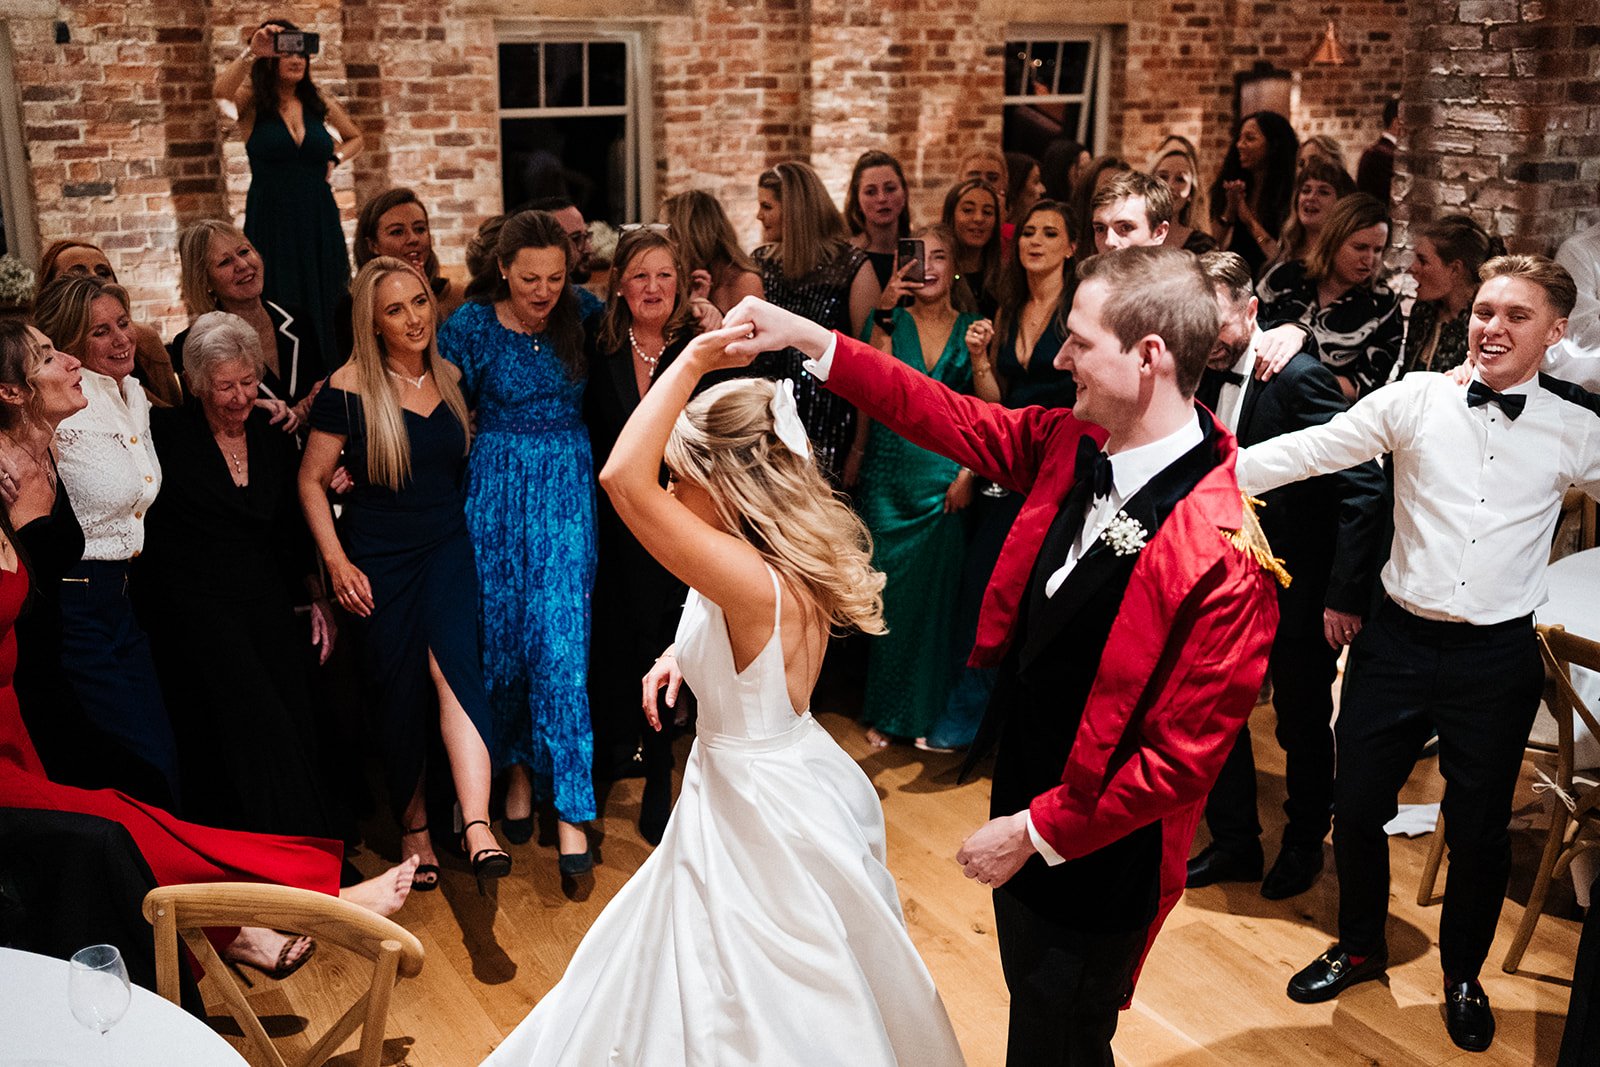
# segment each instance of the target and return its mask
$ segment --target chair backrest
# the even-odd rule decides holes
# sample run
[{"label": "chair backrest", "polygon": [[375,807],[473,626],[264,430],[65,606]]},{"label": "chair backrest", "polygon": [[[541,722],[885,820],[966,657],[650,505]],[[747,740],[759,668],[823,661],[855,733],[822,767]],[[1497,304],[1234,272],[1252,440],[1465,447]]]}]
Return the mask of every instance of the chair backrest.
[{"label": "chair backrest", "polygon": [[249,883],[210,883],[159,887],[146,895],[142,912],[154,929],[158,993],[176,1003],[179,989],[179,937],[205,968],[204,980],[221,997],[258,1054],[258,1061],[276,1067],[288,1067],[215,949],[203,934],[204,928],[250,926],[310,935],[322,942],[338,945],[373,963],[370,988],[335,1022],[298,1065],[314,1067],[323,1064],[358,1027],[362,1030],[357,1067],[378,1067],[391,991],[400,978],[416,977],[423,965],[424,948],[414,935],[390,920],[337,897],[291,887]]},{"label": "chair backrest", "polygon": [[1600,643],[1572,634],[1559,625],[1541,625],[1537,629],[1539,647],[1553,683],[1551,709],[1558,731],[1557,766],[1557,785],[1571,796],[1573,787],[1575,722],[1582,721],[1595,737],[1600,737],[1600,722],[1573,686],[1570,669],[1575,666],[1600,674]]}]

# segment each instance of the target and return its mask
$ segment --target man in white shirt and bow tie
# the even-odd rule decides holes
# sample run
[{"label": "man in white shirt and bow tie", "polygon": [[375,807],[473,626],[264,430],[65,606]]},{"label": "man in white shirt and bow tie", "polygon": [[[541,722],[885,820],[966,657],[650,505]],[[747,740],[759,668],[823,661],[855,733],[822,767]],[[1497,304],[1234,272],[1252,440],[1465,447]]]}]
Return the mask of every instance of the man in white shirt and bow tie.
[{"label": "man in white shirt and bow tie", "polygon": [[1414,373],[1370,395],[1324,425],[1273,439],[1242,452],[1237,472],[1243,489],[1258,492],[1392,453],[1395,488],[1395,530],[1391,558],[1381,574],[1387,600],[1353,642],[1336,735],[1338,762],[1333,833],[1340,888],[1339,942],[1290,979],[1288,996],[1304,1003],[1330,1000],[1350,985],[1381,976],[1388,960],[1384,933],[1389,888],[1387,839],[1382,826],[1396,813],[1397,795],[1430,731],[1437,731],[1446,790],[1442,806],[1451,859],[1439,937],[1449,1035],[1460,1047],[1477,1052],[1492,1042],[1495,1021],[1477,977],[1493,939],[1507,883],[1510,854],[1507,826],[1524,747],[1543,686],[1543,671],[1533,632],[1533,613],[1546,599],[1544,571],[1562,496],[1574,484],[1600,496],[1600,397],[1539,372],[1547,349],[1561,340],[1576,293],[1566,269],[1541,256],[1499,256],[1484,265],[1468,332],[1474,372],[1466,390],[1442,374]]}]

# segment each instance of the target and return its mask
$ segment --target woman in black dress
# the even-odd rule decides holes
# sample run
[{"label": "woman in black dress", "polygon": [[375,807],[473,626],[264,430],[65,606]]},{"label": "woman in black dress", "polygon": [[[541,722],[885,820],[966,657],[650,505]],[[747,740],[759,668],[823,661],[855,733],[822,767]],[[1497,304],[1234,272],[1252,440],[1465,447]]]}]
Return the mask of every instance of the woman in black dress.
[{"label": "woman in black dress", "polygon": [[[681,694],[676,708],[661,707],[662,730],[651,730],[640,710],[640,679],[672,643],[687,588],[655,560],[620,520],[606,493],[597,494],[598,566],[592,599],[592,635],[589,684],[597,781],[620,778],[637,752],[646,781],[639,817],[640,833],[652,844],[659,843],[671,810],[672,724],[687,711]],[[611,292],[604,312],[591,321],[589,375],[583,409],[597,470],[604,465],[622,429],[643,396],[697,332],[685,270],[673,241],[659,232],[640,229],[624,234],[616,250]]]},{"label": "woman in black dress", "polygon": [[[865,251],[850,244],[845,223],[815,171],[806,163],[786,161],[763,173],[758,182],[758,216],[766,243],[753,254],[761,274],[766,299],[783,308],[851,336],[861,336],[882,291]],[[755,364],[755,373],[773,379],[794,379],[797,405],[822,471],[835,485],[852,481],[844,465],[856,440],[857,420],[854,407],[820,386],[802,367],[803,358],[791,349],[766,355]]]},{"label": "woman in black dress", "polygon": [[1254,275],[1277,254],[1279,233],[1290,212],[1295,185],[1298,139],[1288,120],[1272,111],[1258,111],[1241,120],[1235,138],[1209,193],[1210,209],[1220,249],[1240,254]]},{"label": "woman in black dress", "polygon": [[300,455],[293,439],[269,424],[267,413],[255,406],[262,363],[257,334],[242,319],[224,312],[210,312],[195,320],[185,344],[184,361],[191,397],[183,407],[152,412],[152,432],[164,473],[163,491],[148,513],[146,546],[135,581],[135,599],[148,630],[179,747],[190,813],[198,820],[229,829],[323,837],[339,837],[319,780],[304,641],[295,617],[297,603],[310,611],[312,641],[325,661],[334,639],[333,612],[323,593],[312,545],[299,511],[295,482]]},{"label": "woman in black dress", "polygon": [[1415,231],[1413,259],[1409,272],[1416,281],[1416,292],[1407,326],[1401,376],[1416,371],[1448,372],[1465,362],[1468,356],[1468,326],[1472,302],[1478,287],[1478,270],[1488,259],[1506,253],[1502,240],[1489,234],[1470,216],[1450,213]]},{"label": "woman in black dress", "polygon": [[[422,276],[402,261],[379,256],[360,270],[353,287],[354,353],[317,394],[299,480],[300,500],[339,605],[367,622],[362,646],[365,674],[376,691],[382,722],[382,753],[391,805],[401,822],[403,854],[420,854],[416,888],[435,888],[439,873],[427,825],[424,769],[431,717],[436,715],[464,821],[463,845],[481,882],[510,873],[511,858],[499,848],[488,824],[491,712],[484,684],[478,628],[479,583],[465,512],[465,485],[470,423],[457,368],[437,354],[435,304]],[[353,485],[337,532],[326,492],[343,452]]]},{"label": "woman in black dress", "polygon": [[956,258],[957,278],[970,296],[979,313],[992,318],[998,305],[1000,267],[1002,260],[1002,242],[1001,227],[1003,207],[1000,191],[982,178],[971,178],[954,185],[946,195],[940,220],[953,231],[957,241]]},{"label": "woman in black dress", "polygon": [[893,155],[880,150],[872,150],[862,154],[855,164],[847,191],[844,216],[851,235],[851,243],[865,251],[872,264],[880,289],[887,286],[894,271],[899,239],[910,235],[910,215],[908,205],[908,189],[900,163]]}]

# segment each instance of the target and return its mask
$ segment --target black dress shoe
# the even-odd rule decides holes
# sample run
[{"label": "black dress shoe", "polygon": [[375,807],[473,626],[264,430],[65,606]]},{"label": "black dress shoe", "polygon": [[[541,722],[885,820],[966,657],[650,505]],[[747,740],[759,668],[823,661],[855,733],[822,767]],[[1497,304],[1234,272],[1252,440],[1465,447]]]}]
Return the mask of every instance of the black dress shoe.
[{"label": "black dress shoe", "polygon": [[1381,950],[1369,956],[1359,964],[1352,964],[1348,953],[1340,945],[1336,944],[1291,978],[1286,992],[1290,999],[1300,1003],[1318,1003],[1335,998],[1349,986],[1380,977],[1386,972],[1387,953]]},{"label": "black dress shoe", "polygon": [[1315,846],[1284,846],[1271,868],[1263,879],[1260,892],[1263,897],[1270,900],[1280,900],[1299,895],[1309,890],[1316,881],[1324,865],[1323,850],[1320,843]]},{"label": "black dress shoe", "polygon": [[1187,863],[1186,888],[1198,888],[1221,882],[1248,882],[1261,880],[1263,860],[1258,847],[1254,855],[1242,855],[1222,850],[1213,845],[1209,845]]},{"label": "black dress shoe", "polygon": [[1478,1052],[1487,1050],[1492,1042],[1495,1031],[1495,1022],[1487,995],[1477,981],[1448,984],[1445,991],[1446,1023],[1450,1037],[1457,1046],[1467,1051]]}]

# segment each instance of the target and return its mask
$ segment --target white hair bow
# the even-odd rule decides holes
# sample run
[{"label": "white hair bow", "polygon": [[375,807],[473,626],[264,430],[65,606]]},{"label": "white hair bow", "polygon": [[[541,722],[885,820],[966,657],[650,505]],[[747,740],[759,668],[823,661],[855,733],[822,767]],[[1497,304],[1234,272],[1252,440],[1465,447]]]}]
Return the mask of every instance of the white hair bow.
[{"label": "white hair bow", "polygon": [[788,449],[803,458],[810,458],[809,438],[799,416],[794,393],[794,383],[791,378],[776,382],[770,406],[776,436],[785,444]]}]

